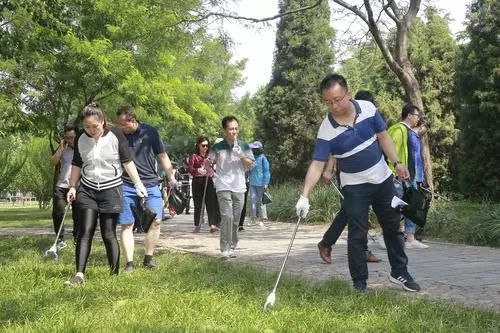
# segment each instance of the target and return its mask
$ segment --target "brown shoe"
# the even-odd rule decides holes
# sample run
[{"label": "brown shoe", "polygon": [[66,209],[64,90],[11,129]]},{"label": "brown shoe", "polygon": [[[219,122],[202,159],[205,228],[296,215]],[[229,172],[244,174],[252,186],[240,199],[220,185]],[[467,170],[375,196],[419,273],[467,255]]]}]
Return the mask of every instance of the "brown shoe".
[{"label": "brown shoe", "polygon": [[376,263],[381,261],[383,260],[379,258],[370,251],[366,251],[366,262],[372,263]]},{"label": "brown shoe", "polygon": [[319,254],[322,260],[327,264],[331,264],[332,260],[331,259],[331,253],[332,249],[331,246],[325,245],[322,241],[317,244],[319,250]]}]

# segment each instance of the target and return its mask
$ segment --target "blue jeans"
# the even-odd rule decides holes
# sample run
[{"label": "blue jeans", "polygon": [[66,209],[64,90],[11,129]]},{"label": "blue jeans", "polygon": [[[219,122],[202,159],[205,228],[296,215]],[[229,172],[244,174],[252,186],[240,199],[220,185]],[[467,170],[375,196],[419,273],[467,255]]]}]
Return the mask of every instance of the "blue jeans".
[{"label": "blue jeans", "polygon": [[264,186],[260,186],[250,185],[249,191],[250,195],[251,211],[251,215],[252,219],[259,218],[263,218],[262,205],[262,198],[264,191]]},{"label": "blue jeans", "polygon": [[[404,227],[404,233],[414,235],[416,231],[416,224],[408,218],[404,218],[405,222]],[[400,198],[402,198],[404,192],[402,183],[398,180],[394,179],[394,181],[395,195]],[[417,184],[414,180],[411,184],[411,185],[417,187]]]},{"label": "blue jeans", "polygon": [[373,184],[367,183],[356,185],[347,185],[343,187],[344,200],[343,206],[349,227],[348,234],[348,260],[351,277],[353,281],[366,281],[368,277],[368,272],[366,260],[365,250],[368,228],[368,216],[369,206],[372,206],[382,228],[388,256],[391,267],[391,273],[396,276],[406,272],[408,259],[404,251],[404,240],[403,233],[399,231],[400,212],[399,208],[392,208],[391,203],[394,193],[393,177],[389,176],[385,181],[380,184]]}]

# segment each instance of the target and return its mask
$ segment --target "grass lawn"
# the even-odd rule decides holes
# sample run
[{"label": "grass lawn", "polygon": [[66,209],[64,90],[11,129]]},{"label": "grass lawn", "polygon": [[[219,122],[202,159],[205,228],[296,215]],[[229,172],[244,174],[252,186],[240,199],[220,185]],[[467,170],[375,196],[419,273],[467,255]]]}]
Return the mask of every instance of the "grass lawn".
[{"label": "grass lawn", "polygon": [[[77,288],[63,286],[63,282],[74,274],[74,248],[72,244],[62,251],[61,259],[57,262],[41,257],[41,253],[52,245],[53,236],[0,236],[0,332],[259,332],[499,332],[500,312],[469,309],[446,303],[418,298],[411,294],[404,296],[388,291],[374,291],[361,295],[354,293],[346,282],[333,280],[326,283],[312,285],[303,279],[283,277],[278,289],[275,307],[271,313],[263,313],[263,305],[275,282],[276,274],[242,264],[224,262],[219,259],[180,253],[164,252],[155,257],[160,269],[153,271],[138,269],[130,275],[109,276],[105,252],[101,240],[95,239],[84,286]],[[51,227],[50,211],[34,207],[14,208],[0,208],[0,227]],[[141,245],[135,262],[140,262]]]},{"label": "grass lawn", "polygon": [[74,274],[72,245],[65,249],[59,262],[44,260],[39,254],[51,244],[51,238],[44,236],[0,238],[0,250],[2,254],[0,261],[0,330],[16,332],[42,331],[47,332],[226,332],[475,332],[497,332],[500,326],[500,313],[467,309],[443,303],[398,295],[394,293],[375,291],[362,295],[355,294],[345,282],[335,281],[312,286],[299,279],[284,278],[278,289],[278,298],[274,311],[268,314],[263,312],[262,307],[276,276],[248,266],[228,263],[216,259],[177,253],[163,253],[157,260],[160,267],[157,271],[136,270],[132,275],[108,276],[105,254],[101,242],[97,241],[92,253],[85,285],[79,288],[63,286],[63,281]]},{"label": "grass lawn", "polygon": [[100,240],[96,240],[92,252],[84,286],[77,288],[63,286],[63,282],[74,274],[74,249],[72,245],[63,250],[61,260],[56,262],[42,258],[41,253],[51,245],[53,238],[48,236],[27,236],[23,237],[0,237],[0,331],[13,332],[499,332],[500,314],[496,312],[470,309],[435,301],[420,299],[414,295],[402,296],[389,291],[374,291],[360,295],[354,293],[346,282],[332,280],[326,283],[312,285],[300,279],[283,277],[277,292],[278,297],[274,311],[263,313],[263,305],[277,275],[245,265],[225,262],[218,259],[179,253],[164,252],[156,258],[160,269],[153,271],[138,269],[131,275],[109,276],[104,248]]},{"label": "grass lawn", "polygon": [[52,225],[51,209],[39,209],[37,205],[31,205],[27,206],[0,206],[0,228],[23,227],[28,228],[51,227]]}]

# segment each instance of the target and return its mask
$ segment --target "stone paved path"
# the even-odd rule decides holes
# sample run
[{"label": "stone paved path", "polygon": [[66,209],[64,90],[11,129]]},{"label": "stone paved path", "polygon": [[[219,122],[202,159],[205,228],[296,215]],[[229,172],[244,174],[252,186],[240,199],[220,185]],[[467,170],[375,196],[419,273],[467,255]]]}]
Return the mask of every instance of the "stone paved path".
[{"label": "stone paved path", "polygon": [[[407,249],[409,260],[409,270],[422,287],[422,291],[417,294],[427,297],[446,300],[465,305],[500,310],[500,249],[442,243],[427,241],[430,249]],[[333,278],[343,279],[350,283],[346,252],[346,238],[342,237],[333,249],[332,256],[333,261],[331,265],[323,264],[318,255],[316,244],[328,226],[306,225],[301,224],[291,251],[284,274],[291,274],[301,276],[312,281],[323,281]],[[256,226],[245,227],[245,231],[239,233],[240,239],[237,250],[237,258],[229,260],[263,267],[277,272],[280,268],[294,228],[295,224],[271,222],[264,227]],[[164,249],[189,252],[217,257],[220,255],[218,234],[210,234],[206,225],[199,234],[191,234],[193,215],[180,215],[162,225],[162,234],[159,246]],[[395,290],[402,290],[388,281],[389,267],[386,253],[374,242],[370,241],[369,246],[371,250],[384,260],[380,263],[369,263],[369,288],[385,288]],[[51,234],[51,230],[36,228],[0,228],[0,235]],[[138,241],[144,238],[138,235]]]}]

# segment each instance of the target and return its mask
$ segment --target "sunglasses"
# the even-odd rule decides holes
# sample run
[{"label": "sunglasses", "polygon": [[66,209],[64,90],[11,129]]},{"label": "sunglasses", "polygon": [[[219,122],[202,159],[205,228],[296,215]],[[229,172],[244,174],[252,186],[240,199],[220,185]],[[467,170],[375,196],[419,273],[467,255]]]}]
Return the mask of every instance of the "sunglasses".
[{"label": "sunglasses", "polygon": [[208,144],[202,144],[201,146],[205,148],[208,147]]}]

